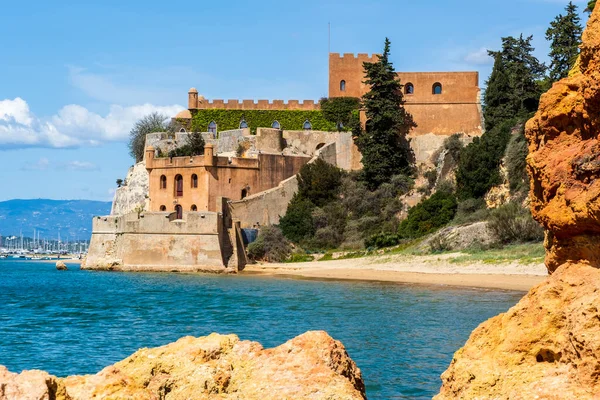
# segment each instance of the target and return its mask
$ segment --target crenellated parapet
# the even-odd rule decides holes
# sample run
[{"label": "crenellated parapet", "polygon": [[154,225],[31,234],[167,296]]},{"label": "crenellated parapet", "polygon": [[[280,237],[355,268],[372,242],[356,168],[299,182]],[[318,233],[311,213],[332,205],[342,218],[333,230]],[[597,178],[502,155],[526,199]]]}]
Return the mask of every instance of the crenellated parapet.
[{"label": "crenellated parapet", "polygon": [[291,100],[287,101],[281,100],[259,100],[243,99],[245,100],[231,99],[227,100],[219,99],[207,100],[199,96],[197,92],[191,90],[188,94],[188,106],[190,110],[195,109],[212,109],[235,110],[300,110],[309,111],[320,110],[320,104],[314,100]]}]

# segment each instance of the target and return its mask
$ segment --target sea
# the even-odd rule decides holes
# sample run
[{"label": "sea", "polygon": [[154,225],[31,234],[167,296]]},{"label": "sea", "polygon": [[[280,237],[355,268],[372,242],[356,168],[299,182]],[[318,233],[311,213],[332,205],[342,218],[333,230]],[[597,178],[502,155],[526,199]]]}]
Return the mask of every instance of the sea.
[{"label": "sea", "polygon": [[257,341],[267,348],[277,346],[292,338],[309,330],[324,330],[344,344],[349,354],[362,371],[369,399],[428,399],[437,393],[441,385],[440,374],[448,367],[454,352],[462,346],[474,328],[487,319],[509,309],[523,296],[522,292],[389,283],[307,280],[254,276],[223,276],[196,274],[101,272],[80,270],[77,265],[69,265],[69,271],[57,271],[53,263],[10,259],[0,261],[0,363],[15,373],[27,369],[42,369],[58,376],[93,373],[128,356],[140,348],[165,345],[183,336],[203,336],[215,332],[224,334],[235,333],[242,339]]}]

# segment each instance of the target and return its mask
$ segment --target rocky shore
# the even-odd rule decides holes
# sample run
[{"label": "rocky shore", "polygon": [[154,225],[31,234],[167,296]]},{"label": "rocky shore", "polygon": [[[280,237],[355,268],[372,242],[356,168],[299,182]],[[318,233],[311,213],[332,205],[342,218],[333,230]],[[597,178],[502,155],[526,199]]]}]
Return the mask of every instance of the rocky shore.
[{"label": "rocky shore", "polygon": [[196,399],[262,399],[266,400],[297,399],[332,399],[359,400],[366,399],[365,389],[360,370],[348,355],[343,345],[322,331],[312,331],[301,335],[275,348],[265,350],[258,342],[242,341],[235,335],[212,334],[202,338],[186,337],[165,346],[151,349],[141,349],[129,357],[93,375],[58,378],[43,371],[24,371],[20,374],[12,373],[0,366],[0,400],[76,400],[99,399],[173,400]]},{"label": "rocky shore", "polygon": [[569,77],[558,82],[541,98],[538,113],[526,124],[526,135],[529,142],[528,171],[531,178],[531,206],[533,217],[546,228],[546,265],[551,276],[544,282],[533,288],[514,308],[481,324],[471,335],[464,347],[456,352],[449,368],[442,376],[443,385],[437,399],[600,399],[600,275],[600,159],[600,30],[600,7],[596,7],[585,30],[579,60]]}]

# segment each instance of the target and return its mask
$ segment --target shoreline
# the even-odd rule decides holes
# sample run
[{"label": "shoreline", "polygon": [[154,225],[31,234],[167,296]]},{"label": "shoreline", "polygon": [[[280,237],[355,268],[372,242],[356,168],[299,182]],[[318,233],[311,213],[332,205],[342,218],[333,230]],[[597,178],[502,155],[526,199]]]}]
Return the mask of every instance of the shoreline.
[{"label": "shoreline", "polygon": [[327,280],[364,281],[415,284],[441,286],[465,287],[522,291],[525,292],[546,279],[548,275],[544,263],[525,264],[514,262],[492,264],[479,262],[465,264],[453,263],[452,259],[457,257],[461,253],[452,253],[441,255],[413,256],[400,255],[367,257],[352,259],[284,264],[269,263],[249,264],[239,274],[244,275],[284,277],[300,279]]}]

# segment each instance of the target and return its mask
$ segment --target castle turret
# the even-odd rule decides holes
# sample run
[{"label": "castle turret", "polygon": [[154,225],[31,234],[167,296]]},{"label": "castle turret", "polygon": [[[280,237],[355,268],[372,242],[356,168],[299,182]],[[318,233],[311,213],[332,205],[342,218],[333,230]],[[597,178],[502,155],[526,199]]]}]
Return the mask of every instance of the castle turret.
[{"label": "castle turret", "polygon": [[154,160],[155,152],[155,148],[151,146],[149,146],[145,148],[145,162],[147,167],[151,167],[152,161]]},{"label": "castle turret", "polygon": [[214,148],[213,144],[209,143],[207,143],[204,148],[204,160],[205,166],[210,166],[214,165]]},{"label": "castle turret", "polygon": [[198,107],[198,92],[195,88],[191,88],[188,93],[188,109],[197,109]]}]

